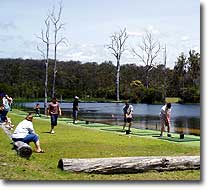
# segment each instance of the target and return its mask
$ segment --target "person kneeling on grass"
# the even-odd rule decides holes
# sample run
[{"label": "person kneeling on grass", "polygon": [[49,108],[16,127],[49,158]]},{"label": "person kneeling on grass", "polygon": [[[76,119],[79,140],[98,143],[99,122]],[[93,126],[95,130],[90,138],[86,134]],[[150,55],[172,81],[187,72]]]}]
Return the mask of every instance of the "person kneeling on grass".
[{"label": "person kneeling on grass", "polygon": [[12,135],[12,139],[14,142],[21,141],[28,144],[31,142],[34,142],[35,146],[35,152],[39,153],[43,153],[45,152],[41,149],[40,144],[39,138],[35,131],[33,127],[33,122],[32,124],[33,116],[30,114],[28,114],[25,119],[18,124],[13,134]]}]

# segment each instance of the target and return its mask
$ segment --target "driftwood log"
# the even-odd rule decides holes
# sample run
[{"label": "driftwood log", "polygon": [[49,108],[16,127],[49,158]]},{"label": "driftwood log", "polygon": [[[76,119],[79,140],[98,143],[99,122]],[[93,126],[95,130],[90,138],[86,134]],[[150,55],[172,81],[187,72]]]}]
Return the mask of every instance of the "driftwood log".
[{"label": "driftwood log", "polygon": [[20,156],[28,159],[32,154],[32,148],[28,144],[21,141],[16,141],[18,142],[14,142],[14,149],[16,150],[18,155]]},{"label": "driftwood log", "polygon": [[58,163],[58,167],[65,171],[76,172],[94,173],[101,174],[108,174],[131,173],[141,173],[146,172],[151,170],[160,171],[166,171],[185,170],[189,170],[200,169],[200,156],[187,156],[167,157],[163,157],[123,157],[105,158],[101,158],[79,159],[72,159],[64,158],[60,159]]}]

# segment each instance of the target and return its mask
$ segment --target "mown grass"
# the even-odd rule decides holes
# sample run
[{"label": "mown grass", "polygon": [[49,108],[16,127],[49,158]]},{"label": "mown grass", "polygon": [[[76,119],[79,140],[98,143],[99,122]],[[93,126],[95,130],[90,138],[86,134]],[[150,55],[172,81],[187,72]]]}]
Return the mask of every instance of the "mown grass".
[{"label": "mown grass", "polygon": [[[193,155],[200,155],[200,149],[199,142],[189,143],[177,143],[165,141],[154,138],[129,136],[122,134],[113,133],[100,131],[95,129],[87,128],[60,121],[56,128],[56,132],[53,136],[49,133],[50,127],[50,122],[49,118],[45,119],[41,118],[34,118],[34,127],[37,133],[39,134],[42,148],[47,152],[42,154],[33,153],[29,160],[18,157],[15,151],[11,150],[12,146],[9,139],[1,128],[0,131],[0,179],[17,180],[200,180],[200,170],[196,170],[167,172],[151,172],[135,174],[128,174],[106,175],[79,173],[73,173],[61,171],[57,166],[59,159],[64,158],[92,158],[107,157],[130,156],[157,156],[166,155],[170,156]],[[14,109],[9,115],[15,125],[25,117],[24,113]],[[33,144],[30,145],[34,148]]]},{"label": "mown grass", "polygon": [[166,102],[177,103],[182,100],[180,99],[182,98],[176,97],[166,97],[165,101],[166,99]]}]

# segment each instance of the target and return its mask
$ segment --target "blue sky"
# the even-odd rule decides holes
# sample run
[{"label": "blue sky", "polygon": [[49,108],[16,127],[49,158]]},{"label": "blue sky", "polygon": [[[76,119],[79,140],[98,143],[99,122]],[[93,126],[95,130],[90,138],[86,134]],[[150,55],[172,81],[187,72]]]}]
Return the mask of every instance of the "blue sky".
[{"label": "blue sky", "polygon": [[[65,23],[64,29],[59,33],[60,37],[64,36],[68,39],[69,45],[67,46],[61,44],[58,49],[58,60],[79,60],[83,62],[92,61],[100,63],[106,60],[111,60],[115,64],[115,59],[110,52],[105,46],[110,43],[110,35],[126,27],[129,37],[126,44],[127,50],[122,56],[121,63],[134,63],[143,64],[131,53],[130,48],[135,46],[140,43],[143,35],[146,30],[152,33],[154,38],[160,42],[162,46],[167,45],[167,65],[172,68],[177,57],[183,52],[187,54],[190,49],[194,49],[200,53],[200,1],[196,0],[178,0],[174,1],[164,0],[108,0],[104,1],[100,0],[63,0],[62,22]],[[44,28],[44,20],[49,11],[52,10],[53,6],[57,7],[59,0],[0,0],[0,58],[19,58],[17,57],[39,59],[43,58],[37,50],[37,45],[43,47],[36,35],[40,35],[41,29]],[[163,59],[162,51],[158,59],[160,63]],[[53,58],[53,52],[52,50],[49,57]]]}]

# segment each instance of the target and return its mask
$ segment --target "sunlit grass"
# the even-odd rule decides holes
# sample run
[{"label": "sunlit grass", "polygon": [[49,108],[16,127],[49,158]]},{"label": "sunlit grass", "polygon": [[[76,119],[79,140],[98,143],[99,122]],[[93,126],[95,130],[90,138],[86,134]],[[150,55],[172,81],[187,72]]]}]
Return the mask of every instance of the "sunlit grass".
[{"label": "sunlit grass", "polygon": [[166,97],[165,101],[167,102],[174,103],[178,103],[181,99],[182,98],[174,97]]},{"label": "sunlit grass", "polygon": [[[0,165],[0,179],[21,180],[200,180],[200,170],[191,171],[157,172],[151,172],[135,174],[100,175],[98,174],[72,173],[62,171],[56,167],[60,158],[90,158],[136,156],[158,156],[165,155],[169,156],[190,155],[200,155],[200,148],[198,145],[194,146],[189,143],[177,143],[160,140],[155,138],[130,136],[120,134],[107,132],[72,124],[61,120],[55,130],[57,132],[53,135],[49,134],[50,128],[50,119],[41,117],[42,118],[34,118],[34,127],[37,133],[39,134],[42,148],[47,152],[43,154],[39,154],[33,153],[29,160],[24,159],[17,156],[15,151],[11,150],[12,146],[9,139],[0,128],[0,163],[5,163]],[[9,115],[12,119],[13,123],[16,125],[25,117],[24,113],[14,109]],[[31,144],[32,148],[34,148],[33,142]]]}]

